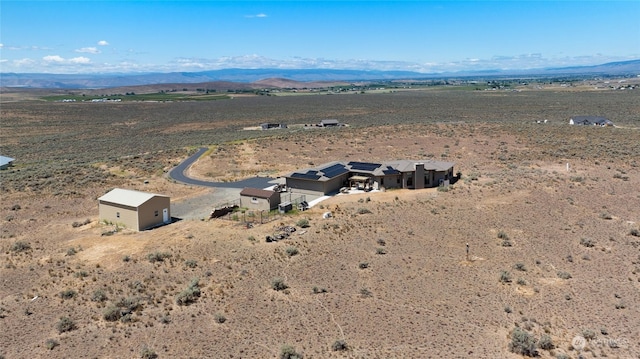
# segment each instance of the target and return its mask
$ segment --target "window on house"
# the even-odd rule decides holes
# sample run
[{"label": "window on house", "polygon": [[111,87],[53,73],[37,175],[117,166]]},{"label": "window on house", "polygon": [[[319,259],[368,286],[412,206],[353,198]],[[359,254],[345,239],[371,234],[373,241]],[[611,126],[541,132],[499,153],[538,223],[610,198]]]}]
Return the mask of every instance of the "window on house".
[{"label": "window on house", "polygon": [[407,179],[407,186],[412,186],[413,184],[413,179],[414,178],[410,177],[408,178]]},{"label": "window on house", "polygon": [[254,197],[252,197],[251,202],[252,203],[258,203],[258,198]]},{"label": "window on house", "polygon": [[116,217],[119,218],[120,218],[120,212],[116,212]]},{"label": "window on house", "polygon": [[154,216],[157,217],[158,217],[159,213],[157,209],[154,213]]}]

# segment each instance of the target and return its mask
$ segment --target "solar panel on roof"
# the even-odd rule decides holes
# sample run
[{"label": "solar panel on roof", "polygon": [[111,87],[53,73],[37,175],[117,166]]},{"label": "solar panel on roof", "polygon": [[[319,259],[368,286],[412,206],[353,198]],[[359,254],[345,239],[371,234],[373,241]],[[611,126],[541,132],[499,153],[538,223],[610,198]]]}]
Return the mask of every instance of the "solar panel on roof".
[{"label": "solar panel on roof", "polygon": [[386,175],[397,174],[401,173],[398,170],[393,168],[394,167],[388,166],[387,167],[383,172]]},{"label": "solar panel on roof", "polygon": [[344,165],[343,165],[339,163],[332,165],[322,169],[320,170],[325,173],[327,172],[331,172],[333,170],[340,169],[344,169]]},{"label": "solar panel on roof", "polygon": [[348,163],[352,170],[369,171],[369,172],[373,171],[379,167],[381,166],[381,164],[373,163],[359,162],[355,162],[353,161]]},{"label": "solar panel on roof", "polygon": [[335,164],[333,165],[328,167],[321,170],[324,174],[325,176],[329,178],[333,178],[337,176],[348,172],[348,170],[344,165],[340,164]]},{"label": "solar panel on roof", "polygon": [[307,179],[314,180],[318,180],[321,176],[316,173],[318,172],[314,171],[311,171],[307,173],[292,173],[290,177],[294,178]]}]

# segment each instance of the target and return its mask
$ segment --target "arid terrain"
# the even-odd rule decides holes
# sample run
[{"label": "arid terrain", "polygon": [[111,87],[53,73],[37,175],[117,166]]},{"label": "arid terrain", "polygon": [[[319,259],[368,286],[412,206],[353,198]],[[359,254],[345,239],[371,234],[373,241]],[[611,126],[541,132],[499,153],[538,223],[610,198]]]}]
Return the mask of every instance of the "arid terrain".
[{"label": "arid terrain", "polygon": [[[524,353],[545,358],[640,358],[640,90],[607,90],[528,87],[517,90],[473,91],[438,88],[387,93],[302,96],[250,96],[206,102],[140,103],[52,103],[12,96],[0,106],[0,154],[16,158],[15,166],[0,172],[0,358],[279,358],[295,352],[307,358],[522,358]],[[235,221],[206,219],[214,203],[202,206],[203,195],[215,198],[217,190],[182,185],[167,178],[167,172],[202,145],[211,148],[189,171],[194,177],[228,181],[256,175],[275,177],[333,160],[373,161],[428,158],[455,162],[461,178],[447,189],[403,190],[335,196],[304,212],[290,213],[274,221],[249,228]],[[198,203],[203,213],[144,233],[125,230],[104,236],[114,228],[99,221],[97,198],[116,186],[170,195],[174,204]],[[326,118],[338,119],[349,127],[243,131],[262,122],[312,124]],[[617,127],[602,128],[567,125],[573,115],[596,115],[610,118]],[[264,240],[283,224],[298,229],[287,239],[270,244]]]}]

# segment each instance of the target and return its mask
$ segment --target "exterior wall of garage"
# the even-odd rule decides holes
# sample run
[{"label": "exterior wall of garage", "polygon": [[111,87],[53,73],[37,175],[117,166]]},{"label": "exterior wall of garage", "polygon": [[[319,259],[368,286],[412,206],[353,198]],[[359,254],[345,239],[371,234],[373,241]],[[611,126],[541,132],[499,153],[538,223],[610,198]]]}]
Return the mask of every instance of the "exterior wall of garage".
[{"label": "exterior wall of garage", "polygon": [[348,174],[341,175],[326,181],[321,181],[307,180],[295,178],[287,178],[287,185],[293,192],[297,193],[321,196],[339,191],[344,186],[348,178]]},{"label": "exterior wall of garage", "polygon": [[166,222],[163,219],[167,218],[167,223],[171,222],[170,203],[170,197],[155,196],[138,207],[133,207],[105,201],[100,201],[99,206],[99,216],[100,220],[106,220],[112,223],[124,226],[127,228],[139,231],[160,225]]},{"label": "exterior wall of garage", "polygon": [[128,228],[138,230],[138,219],[137,208],[104,201],[100,201],[99,206],[99,216],[100,220],[105,220],[115,224],[122,225]]},{"label": "exterior wall of garage", "polygon": [[324,195],[324,182],[306,180],[294,178],[287,178],[287,185],[293,192],[320,196]]},{"label": "exterior wall of garage", "polygon": [[138,221],[139,225],[138,230],[142,230],[157,226],[166,222],[163,220],[164,210],[168,211],[166,215],[168,220],[167,223],[171,222],[170,203],[170,197],[155,196],[138,207]]}]

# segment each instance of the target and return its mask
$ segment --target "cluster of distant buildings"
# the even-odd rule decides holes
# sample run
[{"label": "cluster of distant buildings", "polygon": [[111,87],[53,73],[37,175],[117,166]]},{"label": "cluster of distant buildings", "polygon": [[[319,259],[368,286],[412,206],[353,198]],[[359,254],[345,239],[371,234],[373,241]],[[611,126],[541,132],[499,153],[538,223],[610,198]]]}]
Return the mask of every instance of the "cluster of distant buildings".
[{"label": "cluster of distant buildings", "polygon": [[[338,127],[345,126],[345,124],[341,123],[336,119],[322,119],[319,123],[315,124],[315,127]],[[261,130],[280,129],[284,129],[288,128],[287,124],[281,123],[260,123]],[[306,124],[305,127],[309,127]]]},{"label": "cluster of distant buildings", "polygon": [[604,117],[594,116],[575,116],[569,119],[569,125],[579,125],[596,126],[605,127],[610,126],[614,126],[613,122],[608,119]]},{"label": "cluster of distant buildings", "polygon": [[[95,102],[93,103],[102,102],[120,102],[123,100],[119,98],[112,98],[114,99],[108,98],[97,98],[95,99],[91,99],[90,102]],[[63,99],[58,102],[66,102],[64,103],[72,102],[76,102],[77,100],[73,98],[69,98],[71,99]]]},{"label": "cluster of distant buildings", "polygon": [[[569,125],[585,125],[606,127],[609,126],[614,126],[614,123],[610,120],[604,117],[598,116],[574,116],[569,119]],[[341,123],[336,119],[325,119],[312,126],[319,127],[336,127],[345,126],[345,124]],[[263,130],[280,129],[284,129],[288,128],[288,125],[284,123],[262,123],[259,127]],[[547,123],[547,120],[542,121],[540,120],[535,123]],[[308,128],[308,125],[304,126]]]}]

